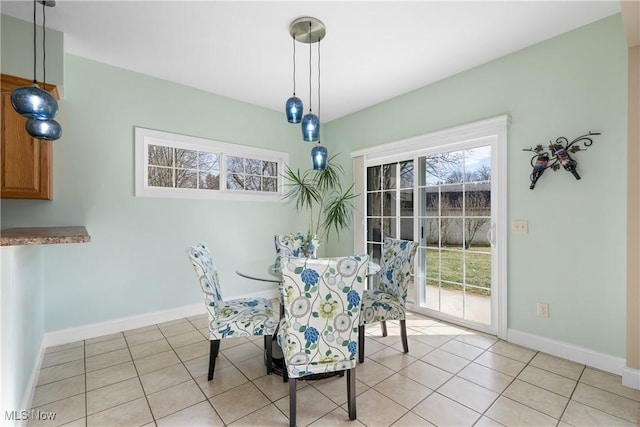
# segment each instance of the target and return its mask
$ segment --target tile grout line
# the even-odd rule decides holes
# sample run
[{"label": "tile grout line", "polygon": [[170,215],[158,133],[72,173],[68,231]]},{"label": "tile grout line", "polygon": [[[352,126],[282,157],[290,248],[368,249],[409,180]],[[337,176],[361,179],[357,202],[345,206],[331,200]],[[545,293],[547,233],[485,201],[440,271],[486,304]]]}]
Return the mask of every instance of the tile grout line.
[{"label": "tile grout line", "polygon": [[[264,408],[270,405],[274,405],[279,412],[288,419],[290,418],[275,404],[276,402],[272,400],[258,387],[253,384],[253,380],[249,379],[243,371],[234,362],[227,358],[232,365],[243,375],[244,375],[247,380],[257,388],[260,393],[269,401],[269,404],[255,410],[250,413],[243,416],[238,419],[233,421],[233,423],[243,418]],[[252,340],[248,339],[246,341],[255,345]],[[264,353],[262,353],[261,357],[264,358]],[[261,348],[262,352],[264,352],[264,348]],[[273,371],[270,375],[274,375]]]},{"label": "tile grout line", "polygon": [[[206,395],[197,383],[184,363],[184,362],[177,353],[165,334],[165,333],[159,325],[158,323],[154,326],[156,326],[163,337],[163,338],[167,343],[178,360],[180,365],[185,369],[200,391],[205,398],[205,401],[208,401]],[[157,425],[157,421],[150,404],[148,400],[148,396],[146,391],[141,383],[142,388],[155,424]],[[196,405],[203,402],[197,402],[192,405],[180,409],[164,416],[161,419],[171,416],[185,409]],[[188,382],[189,380],[176,384],[154,392],[149,394],[157,393],[175,386],[181,384]],[[164,367],[147,373],[147,374],[159,371],[168,367]],[[182,318],[193,327],[194,325],[186,318]],[[181,332],[180,334],[173,335],[171,337],[181,335],[187,332]],[[139,374],[138,377],[141,382],[141,377]],[[178,365],[172,365],[169,367],[176,366]],[[199,330],[195,327],[196,331]],[[170,327],[175,325],[169,325]],[[178,324],[184,322],[179,322]],[[137,366],[136,369],[137,372]]]},{"label": "tile grout line", "polygon": [[137,378],[141,388],[150,414],[151,414],[152,421],[157,427],[157,421],[154,413],[152,409],[145,389],[142,383],[141,376],[130,348],[129,343],[125,334],[123,332],[123,336],[127,345],[127,350],[131,358],[131,362],[136,373]]},{"label": "tile grout line", "polygon": [[85,427],[88,427],[88,394],[87,375],[86,350],[86,340],[83,340],[83,368],[85,379],[84,405],[85,410],[84,411],[85,415],[84,419],[84,423]]},{"label": "tile grout line", "polygon": [[[504,389],[500,392],[496,398],[487,408],[482,414],[478,421],[483,417],[486,417],[492,420],[501,424],[498,420],[491,418],[487,413],[500,398],[503,397],[507,399],[513,400],[503,394],[512,384],[514,384],[518,377],[526,368],[539,352],[537,350],[534,354],[524,366],[518,372]],[[486,351],[490,351],[493,345],[486,350]],[[498,339],[497,343],[504,340]],[[511,357],[501,355],[501,356],[510,358]],[[515,402],[520,403],[520,402],[514,400]],[[558,423],[556,420],[556,427]],[[497,352],[493,354],[498,354]],[[511,360],[516,360],[515,358]],[[536,410],[533,407],[532,409]]]},{"label": "tile grout line", "polygon": [[[528,365],[525,365],[513,378],[505,388],[499,393],[495,392],[497,395],[495,399],[490,403],[484,411],[480,413],[480,417],[474,422],[474,425],[478,423],[484,416],[494,421],[499,423],[499,421],[495,420],[487,415],[486,414],[492,406],[496,403],[498,399],[503,396],[504,391],[507,390],[510,385],[514,383],[517,377],[524,369]],[[496,342],[489,347],[485,349],[477,356],[473,359],[469,361],[465,368],[468,366],[473,363],[484,354],[488,352],[494,354],[498,354],[491,351],[491,349],[495,344],[501,341],[499,338]],[[459,373],[464,369],[463,367],[448,380],[435,390],[435,392],[443,386],[452,379],[456,377],[470,382],[478,386],[486,389],[493,392],[493,390],[488,389],[485,387],[472,381],[464,379],[463,377],[458,377]],[[454,401],[476,412],[474,409],[469,407],[461,402]],[[501,372],[488,367],[487,368],[497,372]],[[500,355],[500,356],[507,357],[507,356]],[[477,365],[485,366],[481,364]],[[441,395],[445,397],[445,395]]]},{"label": "tile grout line", "polygon": [[583,367],[579,376],[576,381],[575,385],[569,396],[566,404],[560,416],[556,425],[557,426],[561,422],[564,415],[565,414],[568,407],[571,402],[581,380],[586,370],[586,365],[583,365]]},{"label": "tile grout line", "polygon": [[638,407],[638,417],[640,417],[640,402],[630,398],[626,397],[605,389],[583,382],[581,384],[580,380],[589,366],[584,365],[581,373],[578,380],[576,382],[576,386],[571,394],[571,398],[569,402],[573,401],[577,403],[585,406],[592,409],[624,421],[634,423],[626,418],[621,417],[614,413],[609,412],[605,410],[600,409],[584,402],[572,399],[575,392],[580,384],[590,387],[603,392],[615,395],[617,397],[636,402]]},{"label": "tile grout line", "polygon": [[[205,392],[202,387],[198,383],[190,370],[186,367],[185,363],[181,359],[181,362],[191,378],[202,393],[205,398],[205,400],[209,405],[221,421],[226,425],[222,419],[221,415],[212,403],[210,399]],[[190,324],[195,327],[198,332],[202,335],[200,331],[191,321],[187,319]],[[209,345],[210,339],[205,338]],[[199,402],[191,406],[194,406],[203,402]],[[170,342],[169,345],[173,348]],[[207,364],[208,367],[208,361]],[[215,370],[214,373],[215,376]]]},{"label": "tile grout line", "polygon": [[[277,403],[270,398],[258,387],[253,384],[254,380],[249,379],[245,373],[241,370],[239,366],[234,363],[234,362],[227,358],[232,366],[236,369],[246,378],[248,382],[254,385],[258,390],[269,402],[268,404],[244,415],[236,420],[232,421],[232,423],[237,421],[266,407],[270,405],[273,405],[288,419],[287,415],[274,403]],[[241,384],[239,385],[219,394],[219,395],[238,388],[246,384]],[[241,361],[243,362],[250,359],[248,359]],[[249,339],[247,342],[251,342]],[[225,424],[225,426],[229,424]]]},{"label": "tile grout line", "polygon": [[[606,388],[608,383],[605,382],[595,381],[593,386],[592,384],[580,382],[587,377],[585,377],[588,368],[593,369],[586,365],[582,364],[581,370],[577,380],[558,373],[559,371],[548,370],[550,367],[545,364],[543,366],[537,366],[533,364],[535,359],[541,354],[547,354],[537,351],[529,358],[512,378],[507,385],[501,392],[497,393],[497,396],[481,414],[474,424],[478,423],[483,416],[493,420],[492,418],[487,416],[486,414],[500,397],[511,400],[526,407],[548,416],[548,414],[532,407],[525,403],[510,398],[504,395],[505,391],[517,380],[548,392],[553,393],[566,398],[567,402],[560,416],[556,421],[555,426],[559,425],[568,408],[569,404],[573,401],[577,388],[581,384],[585,384],[597,390],[632,401],[638,402],[638,400],[632,397],[628,397],[618,393],[618,391],[611,391]],[[437,393],[441,396],[445,396],[438,391],[455,377],[469,382],[477,386],[493,392],[494,391],[486,387],[473,381],[460,376],[460,373],[467,367],[474,363],[488,370],[503,374],[509,376],[511,376],[493,368],[476,362],[479,358],[488,353],[491,353],[501,357],[522,363],[520,359],[513,358],[512,355],[516,355],[518,353],[514,353],[507,356],[499,352],[492,351],[496,344],[503,342],[509,345],[513,345],[505,341],[498,339],[492,345],[487,348],[477,346],[458,339],[462,336],[462,334],[458,334],[442,343],[436,347],[428,344],[424,344],[433,348],[423,356],[416,358],[407,365],[400,369],[401,370],[413,365],[419,360],[431,366],[443,370],[438,365],[434,365],[421,359],[435,350],[439,350],[445,353],[460,357],[456,352],[451,351],[452,349],[444,349],[442,347],[453,340],[460,343],[482,350],[478,355],[471,359],[466,359],[466,357],[462,357],[466,361],[465,366],[453,372],[444,370],[450,376],[445,382],[441,384],[434,390],[420,382],[417,383],[432,391],[427,396],[411,408],[407,408],[400,404],[404,411],[404,414],[394,421],[395,422],[410,413],[417,417],[424,419],[417,414],[413,410],[426,399],[433,395],[433,393]],[[563,395],[548,389],[543,386],[527,381],[519,377],[528,367],[532,367],[556,376],[573,381],[575,381],[571,392],[568,398]],[[85,375],[84,382],[85,389],[84,391],[85,399],[84,403],[85,409],[85,425],[88,425],[88,390],[87,361],[90,356],[87,356],[87,343],[85,339],[81,344],[83,356],[82,360],[84,375]],[[245,379],[249,384],[253,384],[270,403],[264,406],[246,414],[239,418],[239,420],[258,411],[272,404],[286,417],[286,416],[275,403],[275,401],[271,400],[254,382],[255,380],[250,380],[246,373],[240,369],[238,363],[228,359],[230,365],[237,369]],[[196,384],[198,388],[203,394],[205,398],[218,416],[221,419],[220,415],[204,392],[201,386],[194,380],[196,380],[192,372],[187,369],[186,364],[177,354],[176,349],[181,347],[175,347],[171,344],[162,330],[160,330],[161,334],[168,343],[170,348],[177,357],[181,366],[187,370],[190,380],[193,380]],[[147,406],[152,416],[153,422],[156,423],[157,421],[155,416],[151,410],[147,394],[142,384],[140,373],[135,363],[129,342],[126,335],[121,331],[121,336],[124,336],[126,346],[137,376],[147,403]],[[375,354],[389,349],[401,353],[392,346],[398,343],[388,344],[376,340],[373,336],[367,335],[368,338],[377,342],[381,346],[378,350],[371,354]],[[342,406],[333,401],[333,400],[320,390],[314,384],[312,387],[335,404],[336,408],[341,408]],[[393,373],[389,376],[375,383],[379,384],[391,377],[397,375],[401,375],[397,369],[392,369]],[[584,405],[595,410],[614,417],[616,416],[606,411],[601,410],[586,404]],[[190,325],[202,334],[202,333],[191,320],[185,318],[185,321],[190,323]],[[118,349],[96,354],[91,356],[92,357],[110,353],[121,350],[122,349]],[[378,391],[384,398],[388,399],[392,402],[397,403],[394,399],[379,391]],[[315,422],[337,409],[333,408],[332,410],[311,422]],[[201,402],[180,409],[174,412],[174,414],[191,407]],[[246,340],[245,343],[250,343],[259,348],[261,347],[251,340]],[[368,387],[365,392],[372,389],[377,391],[375,387],[372,387],[365,383],[362,383]],[[468,406],[454,399],[452,401],[467,408]],[[65,363],[69,363],[74,361],[62,362],[51,366],[57,366]],[[66,380],[68,378],[64,378],[47,384],[51,384],[60,381]],[[367,357],[368,361],[379,363],[374,360]],[[117,366],[128,362],[123,362],[112,366]],[[106,342],[109,340],[105,340],[95,343]],[[108,369],[110,366],[100,369]],[[407,377],[410,381],[414,379]],[[234,346],[228,347],[233,349]],[[626,420],[625,418],[621,418],[622,420]],[[232,422],[238,421],[237,419]],[[562,360],[566,359],[558,358]],[[155,326],[158,327],[157,323]],[[151,371],[156,372],[157,370]]]}]

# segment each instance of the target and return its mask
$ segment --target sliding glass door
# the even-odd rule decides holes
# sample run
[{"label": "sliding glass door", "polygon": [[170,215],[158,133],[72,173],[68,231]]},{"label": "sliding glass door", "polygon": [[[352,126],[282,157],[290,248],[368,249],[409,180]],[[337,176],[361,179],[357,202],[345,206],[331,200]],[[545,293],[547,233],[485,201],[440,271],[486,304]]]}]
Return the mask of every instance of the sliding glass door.
[{"label": "sliding glass door", "polygon": [[441,152],[419,157],[419,174],[418,193],[420,199],[418,217],[420,249],[418,260],[422,291],[419,307],[444,314],[444,315],[487,327],[491,326],[492,262],[491,156],[491,146],[481,146],[462,150]]},{"label": "sliding glass door", "polygon": [[497,333],[496,314],[497,299],[496,248],[495,241],[497,220],[496,183],[494,171],[497,166],[497,138],[479,138],[471,141],[444,144],[405,156],[395,153],[393,157],[376,159],[365,163],[366,194],[365,231],[367,251],[377,262],[380,258],[383,239],[389,237],[417,241],[419,245],[415,271],[410,285],[407,302],[409,309],[486,332]]},{"label": "sliding glass door", "polygon": [[413,172],[413,160],[367,167],[367,221],[368,253],[372,255],[375,260],[379,261],[381,253],[383,237],[390,237],[402,239],[413,240],[414,236],[414,214],[413,199],[414,195]]}]

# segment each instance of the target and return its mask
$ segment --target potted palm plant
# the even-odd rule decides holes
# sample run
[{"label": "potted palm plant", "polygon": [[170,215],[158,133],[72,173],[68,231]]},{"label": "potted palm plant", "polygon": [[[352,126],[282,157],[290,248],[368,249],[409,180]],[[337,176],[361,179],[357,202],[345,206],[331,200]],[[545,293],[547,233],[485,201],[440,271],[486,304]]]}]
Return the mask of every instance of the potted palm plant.
[{"label": "potted palm plant", "polygon": [[340,164],[334,164],[333,160],[337,154],[329,159],[327,168],[321,171],[309,170],[302,173],[298,170],[294,171],[287,166],[284,176],[287,181],[288,190],[282,197],[294,203],[297,211],[308,210],[309,218],[308,232],[305,238],[312,246],[318,242],[327,241],[331,230],[335,230],[336,234],[350,225],[352,218],[353,205],[352,200],[356,197],[352,192],[354,186],[353,182],[344,192],[340,180],[345,171]]}]

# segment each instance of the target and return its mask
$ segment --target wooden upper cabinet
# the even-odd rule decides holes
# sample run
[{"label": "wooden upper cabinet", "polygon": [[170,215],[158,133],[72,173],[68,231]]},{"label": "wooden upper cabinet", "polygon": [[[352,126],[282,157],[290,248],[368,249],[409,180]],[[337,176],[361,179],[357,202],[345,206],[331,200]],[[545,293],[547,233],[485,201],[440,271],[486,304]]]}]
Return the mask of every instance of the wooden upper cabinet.
[{"label": "wooden upper cabinet", "polygon": [[[52,199],[52,154],[51,141],[42,140],[31,137],[25,130],[26,118],[18,114],[12,107],[10,97],[13,90],[18,87],[32,85],[32,80],[1,74],[1,142],[0,152],[1,160],[0,183],[0,197],[18,199]],[[53,85],[46,85],[46,89],[58,100],[57,88]]]}]

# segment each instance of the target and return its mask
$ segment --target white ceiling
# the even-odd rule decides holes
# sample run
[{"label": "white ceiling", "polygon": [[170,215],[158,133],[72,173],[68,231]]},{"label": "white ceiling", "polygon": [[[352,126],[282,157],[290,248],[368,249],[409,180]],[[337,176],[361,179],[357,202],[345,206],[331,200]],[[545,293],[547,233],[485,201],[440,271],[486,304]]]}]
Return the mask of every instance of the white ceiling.
[{"label": "white ceiling", "polygon": [[[351,2],[335,1],[80,1],[58,0],[56,6],[46,10],[47,26],[65,33],[65,50],[69,53],[208,91],[278,111],[283,111],[285,101],[292,93],[292,63],[293,43],[288,31],[289,23],[300,16],[312,16],[324,21],[328,33],[321,43],[321,121],[327,122],[434,82],[621,11],[619,1],[355,1]],[[297,43],[297,93],[308,110],[309,72],[309,45]],[[32,1],[1,1],[1,13],[32,22]],[[313,66],[313,89],[317,87],[317,65]],[[41,8],[39,4],[37,23],[41,24]],[[31,51],[31,41],[25,41],[25,49]],[[315,93],[313,109],[317,113],[317,101]]]}]

